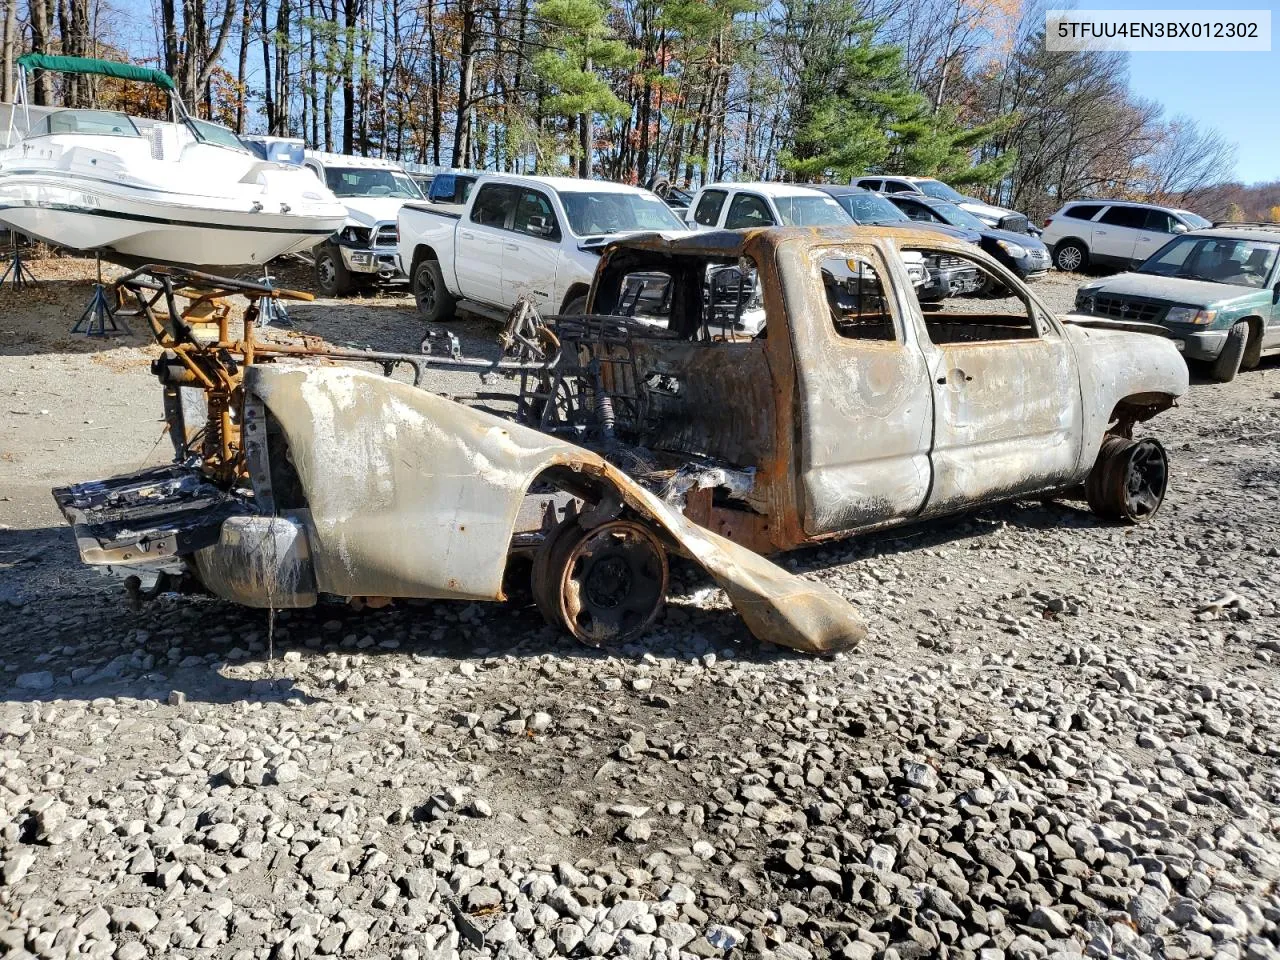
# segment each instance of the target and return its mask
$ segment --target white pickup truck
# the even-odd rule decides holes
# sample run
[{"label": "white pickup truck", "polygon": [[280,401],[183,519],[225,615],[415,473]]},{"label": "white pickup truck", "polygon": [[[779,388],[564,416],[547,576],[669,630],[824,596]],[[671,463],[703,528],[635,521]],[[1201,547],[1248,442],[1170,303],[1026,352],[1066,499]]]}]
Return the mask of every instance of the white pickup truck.
[{"label": "white pickup truck", "polygon": [[398,215],[400,266],[409,276],[419,311],[431,323],[451,318],[458,306],[481,315],[504,316],[521,296],[530,296],[542,314],[582,313],[603,245],[620,236],[639,232],[688,233],[681,221],[658,196],[637,187],[589,180],[492,174],[479,178],[460,213],[443,210],[437,205],[418,202],[405,203]]},{"label": "white pickup truck", "polygon": [[396,257],[396,218],[401,205],[408,200],[423,200],[421,191],[400,165],[387,160],[342,155],[307,150],[302,163],[327,185],[347,208],[347,222],[338,233],[315,247],[315,279],[320,292],[327,296],[340,296],[372,282],[404,282],[405,278],[398,268]]},{"label": "white pickup truck", "polygon": [[[691,228],[700,230],[729,229],[735,230],[774,226],[847,226],[854,221],[851,215],[834,199],[822,191],[801,185],[761,182],[720,182],[705,186],[697,192],[686,211],[686,221]],[[899,251],[913,284],[919,289],[928,277],[922,256],[915,251]]]}]

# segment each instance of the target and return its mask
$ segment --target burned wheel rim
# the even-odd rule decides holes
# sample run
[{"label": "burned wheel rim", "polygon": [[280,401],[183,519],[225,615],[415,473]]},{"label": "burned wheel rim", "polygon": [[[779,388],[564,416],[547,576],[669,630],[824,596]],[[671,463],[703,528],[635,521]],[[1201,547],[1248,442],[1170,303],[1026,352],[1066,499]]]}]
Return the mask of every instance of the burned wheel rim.
[{"label": "burned wheel rim", "polygon": [[651,530],[639,523],[618,519],[586,531],[576,527],[556,537],[547,563],[542,566],[542,584],[535,583],[535,592],[542,592],[541,607],[578,639],[592,646],[625,642],[642,634],[659,615],[667,591],[669,574],[665,548]]},{"label": "burned wheel rim", "polygon": [[1148,520],[1159,510],[1166,493],[1169,476],[1168,460],[1164,448],[1158,441],[1149,438],[1137,441],[1110,436],[1103,444],[1098,460],[1086,483],[1086,492],[1091,508],[1101,516],[1138,523]]}]

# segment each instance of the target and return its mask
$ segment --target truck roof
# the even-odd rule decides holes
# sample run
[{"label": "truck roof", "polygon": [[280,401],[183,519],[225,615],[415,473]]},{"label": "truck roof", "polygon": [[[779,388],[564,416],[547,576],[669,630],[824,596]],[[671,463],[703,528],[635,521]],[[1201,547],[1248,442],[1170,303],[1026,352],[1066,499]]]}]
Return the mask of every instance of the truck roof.
[{"label": "truck roof", "polygon": [[825,196],[823,192],[808,186],[798,184],[763,182],[741,182],[725,181],[705,185],[702,189],[749,190],[770,197],[805,196]]},{"label": "truck roof", "polygon": [[592,180],[571,177],[522,175],[491,172],[481,174],[483,180],[492,180],[520,185],[540,186],[560,192],[645,193],[649,192],[640,187],[608,181]]},{"label": "truck roof", "polygon": [[[859,225],[851,222],[846,226],[798,227],[776,226],[729,230],[723,229],[683,232],[654,232],[626,235],[607,244],[610,249],[626,249],[656,251],[671,255],[702,256],[727,259],[740,257],[754,247],[775,248],[790,240],[824,241],[835,244],[875,237],[888,238],[909,246],[923,242],[918,229],[876,225]],[[927,242],[930,247],[953,249],[968,254],[974,249],[970,243],[939,233],[929,235]]]},{"label": "truck roof", "polygon": [[304,155],[304,159],[313,159],[328,167],[379,169],[404,170],[403,166],[397,162],[380,158],[364,157],[325,152],[308,149]]}]

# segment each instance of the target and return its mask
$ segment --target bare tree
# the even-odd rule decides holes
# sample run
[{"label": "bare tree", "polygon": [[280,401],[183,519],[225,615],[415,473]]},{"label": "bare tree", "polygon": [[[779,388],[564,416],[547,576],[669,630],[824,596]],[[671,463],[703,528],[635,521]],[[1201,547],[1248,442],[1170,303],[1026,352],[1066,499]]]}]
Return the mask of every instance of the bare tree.
[{"label": "bare tree", "polygon": [[1228,179],[1235,168],[1236,146],[1228,142],[1216,130],[1200,128],[1191,118],[1178,116],[1160,127],[1155,135],[1152,149],[1135,170],[1135,187],[1145,199],[1155,202],[1186,205],[1207,194],[1211,187]]},{"label": "bare tree", "polygon": [[3,11],[3,26],[0,32],[0,101],[11,102],[15,99],[15,64],[17,45],[17,0],[4,0]]}]

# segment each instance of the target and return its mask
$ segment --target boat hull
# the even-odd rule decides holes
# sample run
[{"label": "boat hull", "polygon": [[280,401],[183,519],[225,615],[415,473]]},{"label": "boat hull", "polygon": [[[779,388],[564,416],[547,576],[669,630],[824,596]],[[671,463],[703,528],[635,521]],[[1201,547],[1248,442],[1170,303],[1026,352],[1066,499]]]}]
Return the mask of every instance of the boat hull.
[{"label": "boat hull", "polygon": [[81,252],[100,252],[104,258],[132,266],[150,262],[215,267],[260,265],[278,256],[310,248],[342,227],[345,217],[328,210],[246,210],[218,204],[218,198],[196,197],[93,181],[80,177],[10,173],[0,176],[0,221],[23,233],[63,248]]}]

